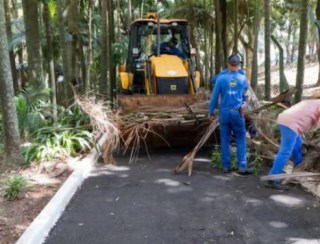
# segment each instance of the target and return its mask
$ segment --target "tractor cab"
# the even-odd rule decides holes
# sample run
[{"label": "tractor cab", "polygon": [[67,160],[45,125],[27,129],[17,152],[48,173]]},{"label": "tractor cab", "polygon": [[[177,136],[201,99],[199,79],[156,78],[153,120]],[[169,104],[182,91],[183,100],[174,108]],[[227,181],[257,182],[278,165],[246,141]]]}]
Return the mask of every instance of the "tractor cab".
[{"label": "tractor cab", "polygon": [[[140,19],[136,20],[130,25],[129,36],[128,55],[126,61],[126,66],[121,70],[120,75],[121,89],[123,95],[145,95],[149,96],[160,95],[188,95],[197,93],[200,83],[200,73],[196,70],[194,50],[190,48],[188,22],[184,19],[158,19],[156,13],[150,12],[145,19]],[[173,39],[175,39],[174,48],[174,53],[162,48],[163,44]],[[122,100],[133,100],[133,97],[129,98],[125,98]]]}]

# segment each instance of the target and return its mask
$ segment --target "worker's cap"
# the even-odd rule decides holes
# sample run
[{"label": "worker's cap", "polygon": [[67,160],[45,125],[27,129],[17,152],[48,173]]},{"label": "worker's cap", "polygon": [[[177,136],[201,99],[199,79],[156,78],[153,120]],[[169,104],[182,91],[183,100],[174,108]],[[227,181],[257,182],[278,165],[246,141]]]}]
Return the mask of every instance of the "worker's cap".
[{"label": "worker's cap", "polygon": [[177,38],[173,36],[170,40],[170,42],[172,42],[176,44],[178,43],[178,39]]},{"label": "worker's cap", "polygon": [[228,59],[228,63],[232,66],[237,66],[239,65],[241,61],[239,56],[237,54],[234,54],[230,55]]}]

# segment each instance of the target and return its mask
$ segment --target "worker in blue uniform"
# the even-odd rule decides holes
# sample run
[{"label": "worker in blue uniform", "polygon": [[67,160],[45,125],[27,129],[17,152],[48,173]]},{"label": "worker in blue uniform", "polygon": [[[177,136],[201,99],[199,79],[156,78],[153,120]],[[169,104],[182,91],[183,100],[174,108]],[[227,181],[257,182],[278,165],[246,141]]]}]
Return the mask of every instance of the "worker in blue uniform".
[{"label": "worker in blue uniform", "polygon": [[[251,138],[257,138],[259,135],[258,131],[254,124],[253,120],[249,118],[246,118],[245,122],[246,130],[249,134]],[[212,87],[214,87],[217,79],[220,75],[225,74],[229,72],[229,70],[230,69],[226,68],[219,73],[213,77],[211,79]],[[245,71],[239,67],[238,72],[241,74],[245,75]],[[248,100],[247,103],[247,110],[250,111],[253,109],[251,107]]]},{"label": "worker in blue uniform", "polygon": [[247,168],[246,149],[246,136],[245,119],[241,111],[246,104],[246,99],[245,95],[248,88],[247,79],[243,73],[239,72],[240,58],[238,55],[234,54],[228,58],[228,64],[227,62],[228,69],[222,72],[217,76],[210,102],[208,114],[210,119],[214,116],[214,112],[218,105],[219,98],[220,96],[219,114],[220,132],[220,136],[222,152],[222,162],[223,172],[227,173],[230,171],[231,161],[230,144],[232,132],[236,141],[238,170],[239,174],[245,175],[250,173]]},{"label": "worker in blue uniform", "polygon": [[178,42],[177,38],[173,36],[168,42],[162,42],[160,45],[160,53],[163,54],[169,54],[178,56],[183,59],[186,59],[186,54],[178,48],[176,46]]}]

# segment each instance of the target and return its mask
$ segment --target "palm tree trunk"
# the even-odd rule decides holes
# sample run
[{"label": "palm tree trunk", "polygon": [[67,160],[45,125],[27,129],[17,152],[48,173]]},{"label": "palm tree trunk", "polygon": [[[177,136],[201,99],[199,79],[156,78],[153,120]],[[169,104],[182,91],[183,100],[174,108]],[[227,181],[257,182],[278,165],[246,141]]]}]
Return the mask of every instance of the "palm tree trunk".
[{"label": "palm tree trunk", "polygon": [[[120,44],[122,39],[121,36],[121,13],[120,4],[120,0],[117,0],[116,5],[117,3],[117,21],[118,37],[118,41]],[[142,1],[142,5],[143,7],[143,3]],[[142,12],[144,11],[140,11]],[[142,14],[144,13],[140,13]],[[141,17],[142,19],[142,16]]]},{"label": "palm tree trunk", "polygon": [[2,108],[4,138],[5,149],[5,153],[7,158],[7,162],[15,164],[22,164],[23,162],[22,156],[20,150],[20,136],[18,126],[17,114],[15,105],[14,96],[13,83],[11,71],[9,55],[7,38],[5,24],[5,15],[3,6],[3,0],[0,0],[0,33],[2,33],[2,37],[0,39],[0,97]]},{"label": "palm tree trunk", "polygon": [[108,30],[109,34],[108,49],[109,52],[108,59],[110,79],[110,93],[111,97],[110,98],[112,102],[111,105],[114,102],[116,93],[116,67],[112,59],[113,55],[113,51],[112,46],[113,45],[115,41],[114,22],[114,8],[113,1],[108,1],[107,7],[108,15]]},{"label": "palm tree trunk", "polygon": [[216,26],[216,42],[215,61],[215,74],[218,74],[221,70],[222,65],[221,54],[222,45],[221,44],[221,35],[222,25],[220,7],[220,0],[215,0],[215,6],[216,16],[215,20]]},{"label": "palm tree trunk", "polygon": [[47,2],[45,2],[43,6],[43,16],[46,29],[47,49],[47,58],[48,68],[49,78],[49,82],[51,89],[51,102],[53,106],[53,118],[55,122],[57,118],[57,107],[56,88],[55,73],[54,68],[53,47],[53,38],[51,22],[50,17],[50,13],[49,6]]},{"label": "palm tree trunk", "polygon": [[[209,35],[210,51],[210,77],[213,77],[214,65],[214,43],[213,39],[214,35],[214,23],[211,23],[210,34],[209,32],[210,37]],[[211,82],[210,82],[208,87],[205,87],[206,89],[211,88],[209,89],[213,88],[211,86]]]},{"label": "palm tree trunk", "polygon": [[[13,80],[14,92],[16,96],[18,94],[20,89],[17,77],[16,68],[15,58],[15,54],[13,50],[11,49],[9,52],[10,61],[12,77]],[[6,28],[8,40],[8,44],[9,43],[12,37],[11,21],[9,1],[4,1],[4,7],[6,24]]]},{"label": "palm tree trunk", "polygon": [[107,41],[108,43],[107,14],[107,4],[104,0],[100,0],[101,19],[102,23],[101,25],[102,29],[101,34],[101,53],[100,74],[99,89],[99,93],[106,98],[107,98],[110,90],[108,83],[108,48]]},{"label": "palm tree trunk", "polygon": [[92,63],[93,56],[92,49],[92,14],[94,6],[94,0],[89,0],[88,5],[88,15],[87,19],[88,23],[87,22],[88,39],[87,58],[85,67],[86,73],[84,79],[84,88],[83,90],[86,95],[90,90],[90,70]]},{"label": "palm tree trunk", "polygon": [[63,83],[58,83],[57,90],[57,103],[60,104],[67,106],[68,90],[69,85],[68,83],[70,75],[69,74],[67,58],[67,54],[65,42],[65,31],[64,29],[65,23],[63,15],[64,10],[63,5],[64,0],[58,0],[57,5],[58,18],[59,36],[60,43],[62,55],[63,69]]},{"label": "palm tree trunk", "polygon": [[207,39],[208,37],[207,28],[204,28],[204,49],[203,47],[204,51],[204,66],[205,70],[204,79],[205,86],[207,87],[208,81],[208,50],[207,45],[208,47],[207,43],[208,43]]},{"label": "palm tree trunk", "polygon": [[79,4],[80,6],[80,0],[71,0],[68,7],[67,16],[67,30],[70,40],[66,42],[67,60],[67,67],[69,71],[69,80],[66,80],[68,100],[66,104],[71,105],[73,102],[73,95],[72,86],[77,92],[80,87],[81,81],[80,77],[81,77],[78,63],[80,63],[79,53],[78,50],[80,47],[79,43],[80,41],[79,33],[80,13]]},{"label": "palm tree trunk", "polygon": [[234,40],[233,53],[238,53],[238,23],[237,19],[238,11],[238,0],[234,0],[234,14],[233,18],[234,22]]},{"label": "palm tree trunk", "polygon": [[128,0],[128,8],[127,12],[128,10],[127,19],[127,33],[129,33],[129,29],[132,21],[132,4],[131,0]]},{"label": "palm tree trunk", "polygon": [[30,83],[37,87],[41,88],[46,87],[43,77],[42,61],[41,42],[39,16],[39,1],[34,1],[22,0],[23,11],[24,15],[25,28],[26,42],[28,58],[28,79]]},{"label": "palm tree trunk", "polygon": [[223,59],[220,61],[224,64],[226,64],[226,61],[228,57],[228,44],[227,25],[227,1],[225,0],[221,0],[220,3],[221,15],[222,21],[222,30],[221,37],[223,49]]}]

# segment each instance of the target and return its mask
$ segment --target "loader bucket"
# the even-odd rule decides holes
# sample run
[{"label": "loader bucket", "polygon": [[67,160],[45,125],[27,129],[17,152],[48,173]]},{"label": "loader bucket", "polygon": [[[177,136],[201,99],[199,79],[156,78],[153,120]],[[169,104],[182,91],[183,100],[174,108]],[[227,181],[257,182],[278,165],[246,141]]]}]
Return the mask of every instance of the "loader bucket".
[{"label": "loader bucket", "polygon": [[148,96],[144,95],[119,95],[118,98],[119,107],[125,112],[130,112],[159,111],[171,111],[176,108],[185,106],[182,104],[186,103],[188,106],[196,102],[196,96],[185,94],[187,95],[152,95]]},{"label": "loader bucket", "polygon": [[[199,139],[200,139],[209,123],[207,112],[207,103],[205,103],[200,107],[196,96],[192,95],[154,95],[150,96],[142,95],[124,95],[122,96],[118,96],[118,101],[123,111],[124,115],[134,115],[142,118],[139,133],[144,142],[142,143],[152,148],[164,147],[189,146],[187,147],[195,146]],[[123,134],[124,142],[127,138],[127,134]],[[211,138],[216,142],[216,135]],[[197,108],[192,109],[192,105],[197,106]],[[123,128],[123,131],[128,131],[128,128]],[[210,140],[210,145],[212,141]]]}]

